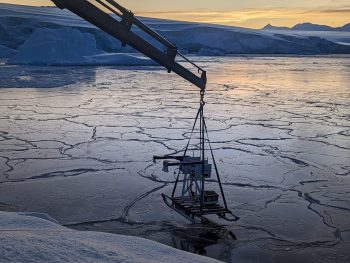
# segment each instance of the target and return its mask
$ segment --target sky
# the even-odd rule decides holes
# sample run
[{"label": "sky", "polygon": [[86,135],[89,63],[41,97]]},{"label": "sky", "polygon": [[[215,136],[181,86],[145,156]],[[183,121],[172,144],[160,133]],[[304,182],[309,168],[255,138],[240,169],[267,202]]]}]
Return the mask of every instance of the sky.
[{"label": "sky", "polygon": [[[292,26],[299,23],[308,22],[333,26],[341,26],[350,22],[350,0],[295,0],[291,1],[281,0],[243,0],[239,1],[231,0],[168,0],[117,0],[118,3],[131,10],[137,15],[142,16],[188,21],[192,21],[213,23],[254,28],[261,28],[267,24],[271,24],[277,26]],[[39,6],[44,5],[53,5],[49,0],[0,0],[0,3],[7,3]]]}]

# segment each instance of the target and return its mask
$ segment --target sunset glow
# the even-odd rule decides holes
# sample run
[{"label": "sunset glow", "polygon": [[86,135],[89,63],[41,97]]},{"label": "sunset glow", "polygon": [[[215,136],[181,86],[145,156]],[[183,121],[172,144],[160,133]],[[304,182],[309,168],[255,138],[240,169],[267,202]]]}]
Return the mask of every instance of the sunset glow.
[{"label": "sunset glow", "polygon": [[[212,1],[191,2],[180,0],[175,4],[171,1],[150,0],[142,3],[135,0],[128,1],[124,0],[117,2],[134,11],[137,15],[142,16],[188,21],[211,23],[256,28],[260,28],[269,23],[278,26],[292,26],[299,23],[308,22],[333,26],[342,26],[350,22],[350,6],[348,1],[339,0],[339,1],[324,0],[316,1],[293,1],[293,3],[287,3],[284,1],[256,1],[252,0],[244,1],[232,1],[224,0],[219,3],[215,3]],[[0,0],[0,3],[22,4],[40,6],[45,6],[52,5],[52,1],[46,0]]]},{"label": "sunset glow", "polygon": [[247,10],[227,11],[208,11],[204,10],[202,11],[154,12],[140,12],[139,15],[148,17],[163,18],[186,21],[201,22],[255,28],[260,28],[270,23],[276,26],[293,26],[299,23],[310,22],[317,24],[323,24],[336,27],[341,26],[349,22],[350,13],[350,9],[340,10],[308,10],[294,9],[290,10],[284,9],[245,9]]}]

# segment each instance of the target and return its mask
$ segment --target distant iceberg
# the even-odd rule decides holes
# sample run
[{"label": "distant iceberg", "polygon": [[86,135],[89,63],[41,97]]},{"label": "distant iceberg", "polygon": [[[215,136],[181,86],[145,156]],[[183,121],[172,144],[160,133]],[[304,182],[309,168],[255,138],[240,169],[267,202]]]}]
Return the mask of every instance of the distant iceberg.
[{"label": "distant iceberg", "polygon": [[83,65],[110,65],[133,66],[142,66],[155,65],[155,63],[149,59],[138,56],[135,56],[127,54],[121,54],[107,53],[98,49],[96,45],[96,40],[94,36],[88,33],[83,33],[77,29],[66,27],[57,29],[41,28],[35,30],[22,46],[19,47],[17,54],[8,60],[9,64],[41,65],[50,66]]}]

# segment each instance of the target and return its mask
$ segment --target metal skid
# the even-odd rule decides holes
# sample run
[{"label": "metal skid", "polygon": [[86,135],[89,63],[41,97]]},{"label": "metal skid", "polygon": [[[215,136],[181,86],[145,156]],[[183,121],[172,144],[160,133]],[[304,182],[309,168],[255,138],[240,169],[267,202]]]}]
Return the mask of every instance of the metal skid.
[{"label": "metal skid", "polygon": [[[216,215],[223,219],[230,221],[235,221],[239,219],[228,209],[213,151],[209,140],[207,128],[204,116],[204,92],[201,92],[201,97],[200,106],[196,116],[189,140],[185,149],[182,155],[177,155],[153,156],[154,163],[158,160],[163,160],[163,172],[169,172],[169,167],[178,166],[178,171],[174,187],[170,197],[164,194],[162,196],[165,204],[178,213],[194,223],[204,223],[208,222],[207,215]],[[199,119],[199,145],[194,152],[199,152],[198,156],[192,156],[187,155],[192,137]],[[220,189],[220,195],[212,190],[207,190],[205,187],[209,179],[213,182],[217,182]],[[210,151],[213,164],[210,164],[205,155],[207,145]],[[212,179],[212,170],[214,166],[216,178]],[[222,202],[218,202],[221,195]]]}]

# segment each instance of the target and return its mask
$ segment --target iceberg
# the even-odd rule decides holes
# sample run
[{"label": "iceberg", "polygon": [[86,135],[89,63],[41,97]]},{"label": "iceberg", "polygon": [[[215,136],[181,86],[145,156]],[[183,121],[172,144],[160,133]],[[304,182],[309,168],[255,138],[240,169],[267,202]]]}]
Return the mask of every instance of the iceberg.
[{"label": "iceberg", "polygon": [[36,29],[33,33],[18,50],[17,54],[8,60],[8,64],[37,65],[53,66],[92,65],[109,65],[132,66],[142,66],[157,65],[149,59],[139,56],[127,54],[123,54],[107,53],[97,48],[95,37],[89,33],[81,32],[80,30],[68,27],[55,29],[43,28]]},{"label": "iceberg", "polygon": [[96,48],[96,40],[91,34],[85,33],[81,33],[78,29],[68,28],[51,29],[45,28],[36,29],[27,41],[19,48],[17,54],[9,60],[9,63],[14,64],[54,65],[83,64],[85,59],[84,56],[90,56],[99,54],[102,52]]}]

